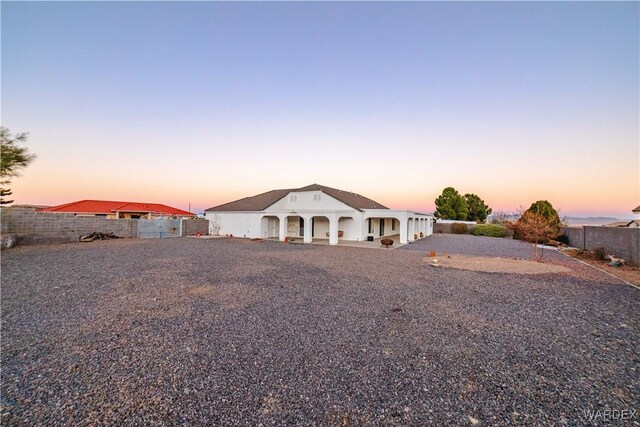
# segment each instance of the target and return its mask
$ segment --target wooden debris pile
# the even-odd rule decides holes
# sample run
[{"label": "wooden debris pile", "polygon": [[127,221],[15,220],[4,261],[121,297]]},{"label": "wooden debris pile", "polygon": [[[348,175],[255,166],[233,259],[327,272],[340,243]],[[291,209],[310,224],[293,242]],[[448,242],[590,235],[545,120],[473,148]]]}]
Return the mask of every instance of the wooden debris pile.
[{"label": "wooden debris pile", "polygon": [[80,242],[91,242],[97,240],[103,240],[116,239],[121,238],[112,233],[106,233],[94,232],[89,234],[81,236],[79,237]]}]

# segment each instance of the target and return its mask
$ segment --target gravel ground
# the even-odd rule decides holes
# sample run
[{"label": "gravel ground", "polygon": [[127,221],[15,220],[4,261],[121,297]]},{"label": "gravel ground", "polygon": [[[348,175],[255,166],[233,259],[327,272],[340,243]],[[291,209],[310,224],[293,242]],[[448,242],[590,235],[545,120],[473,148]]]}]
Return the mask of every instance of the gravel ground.
[{"label": "gravel ground", "polygon": [[[458,254],[476,256],[485,256],[504,257],[524,259],[532,259],[534,254],[534,249],[532,244],[513,239],[497,238],[481,236],[445,234],[432,234],[432,235],[401,247],[398,249],[405,250],[426,252],[434,251],[438,254]],[[564,258],[565,256],[552,249],[544,249],[543,260],[556,260]]]},{"label": "gravel ground", "polygon": [[[431,268],[422,261],[424,254],[405,250],[389,251],[220,239],[180,239],[128,240],[17,248],[2,252],[1,420],[3,425],[149,424],[230,425],[471,425],[471,417],[482,425],[584,424],[584,409],[636,409],[640,406],[639,343],[640,291],[567,257],[558,260],[574,270],[565,274],[520,275]],[[443,239],[436,235],[409,248]]]}]

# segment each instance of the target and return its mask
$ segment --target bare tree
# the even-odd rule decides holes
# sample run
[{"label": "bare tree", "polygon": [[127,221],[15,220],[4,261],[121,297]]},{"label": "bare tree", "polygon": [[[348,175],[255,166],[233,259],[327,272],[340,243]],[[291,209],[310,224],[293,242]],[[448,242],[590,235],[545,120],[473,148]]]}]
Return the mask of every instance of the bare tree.
[{"label": "bare tree", "polygon": [[521,216],[518,221],[512,223],[513,230],[521,239],[533,243],[534,247],[534,257],[538,262],[542,261],[543,251],[539,246],[540,243],[544,243],[551,239],[556,238],[559,234],[559,226],[553,219],[549,219],[540,213],[527,210]]}]

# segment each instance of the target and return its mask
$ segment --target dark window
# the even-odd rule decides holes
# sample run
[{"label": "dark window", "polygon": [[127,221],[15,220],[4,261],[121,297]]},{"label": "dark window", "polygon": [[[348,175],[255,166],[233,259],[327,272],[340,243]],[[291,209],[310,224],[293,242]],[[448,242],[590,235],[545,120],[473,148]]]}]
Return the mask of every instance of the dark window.
[{"label": "dark window", "polygon": [[95,214],[96,217],[107,217],[107,214]]},{"label": "dark window", "polygon": [[304,236],[304,220],[301,216],[299,219],[299,234],[300,236]]},{"label": "dark window", "polygon": [[394,219],[392,219],[392,231],[395,231],[396,229],[396,220]]},{"label": "dark window", "polygon": [[132,214],[131,217],[131,219],[140,219],[140,215],[138,214]]},{"label": "dark window", "polygon": [[315,232],[315,218],[312,218],[311,223],[311,236],[313,239]]},{"label": "dark window", "polygon": [[380,224],[379,236],[384,236],[384,231],[385,219],[381,219],[379,220]]},{"label": "dark window", "polygon": [[373,229],[373,221],[370,217],[368,220],[368,233],[372,233],[374,232]]}]

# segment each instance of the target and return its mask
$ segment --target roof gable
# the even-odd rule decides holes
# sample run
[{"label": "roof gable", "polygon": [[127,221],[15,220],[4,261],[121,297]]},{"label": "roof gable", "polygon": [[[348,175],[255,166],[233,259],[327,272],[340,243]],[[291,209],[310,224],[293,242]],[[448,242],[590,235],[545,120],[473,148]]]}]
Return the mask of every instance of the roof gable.
[{"label": "roof gable", "polygon": [[333,188],[317,184],[313,184],[309,186],[301,188],[297,191],[321,191],[357,210],[366,209],[387,209],[389,208],[373,200],[353,192],[346,191]]},{"label": "roof gable", "polygon": [[292,192],[320,191],[349,206],[357,210],[368,209],[388,209],[387,207],[373,200],[352,192],[332,188],[317,184],[312,184],[307,186],[294,189],[287,189],[273,190],[254,196],[241,199],[206,209],[206,211],[260,211],[264,210]]}]

